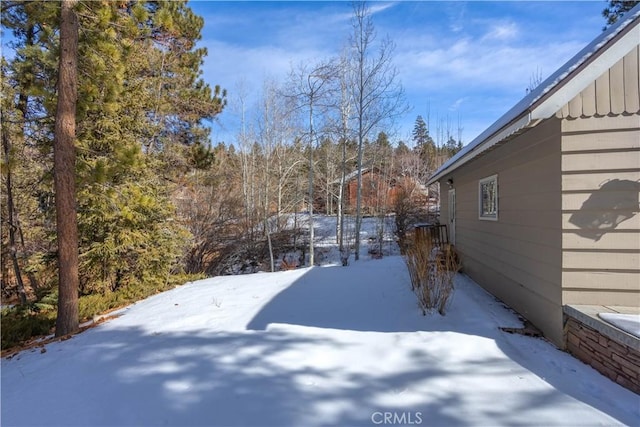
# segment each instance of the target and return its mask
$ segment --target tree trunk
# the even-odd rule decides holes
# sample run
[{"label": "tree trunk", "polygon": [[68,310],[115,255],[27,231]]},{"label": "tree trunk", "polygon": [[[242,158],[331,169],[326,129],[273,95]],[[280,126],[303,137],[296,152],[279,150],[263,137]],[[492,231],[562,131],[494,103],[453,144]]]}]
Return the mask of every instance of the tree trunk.
[{"label": "tree trunk", "polygon": [[79,329],[78,310],[78,291],[79,287],[78,266],[78,232],[75,193],[75,139],[77,87],[78,23],[74,8],[77,0],[61,0],[60,50],[58,84],[58,96],[55,122],[54,153],[54,173],[59,283],[58,309],[55,336],[61,336],[75,332]]},{"label": "tree trunk", "polygon": [[314,234],[313,211],[313,139],[314,130],[313,127],[313,100],[310,101],[309,116],[309,125],[310,129],[309,142],[309,175],[308,196],[309,226],[309,266],[313,266],[315,261],[314,258]]},{"label": "tree trunk", "polygon": [[338,223],[337,232],[339,249],[342,265],[347,267],[350,253],[350,247],[345,248],[344,241],[344,190],[346,178],[346,148],[347,138],[343,136],[342,147],[341,172],[339,194],[337,204],[338,211],[337,218]]},{"label": "tree trunk", "polygon": [[17,285],[20,302],[23,305],[27,303],[26,293],[18,260],[16,246],[16,228],[14,210],[13,192],[12,183],[11,162],[9,158],[10,154],[10,144],[7,130],[5,128],[2,137],[2,143],[5,161],[7,165],[6,176],[7,216],[9,243],[9,256],[11,258]]},{"label": "tree trunk", "polygon": [[357,178],[356,201],[355,235],[354,252],[354,259],[358,262],[360,253],[360,232],[362,220],[362,169],[363,147],[362,127],[360,124],[357,161]]}]

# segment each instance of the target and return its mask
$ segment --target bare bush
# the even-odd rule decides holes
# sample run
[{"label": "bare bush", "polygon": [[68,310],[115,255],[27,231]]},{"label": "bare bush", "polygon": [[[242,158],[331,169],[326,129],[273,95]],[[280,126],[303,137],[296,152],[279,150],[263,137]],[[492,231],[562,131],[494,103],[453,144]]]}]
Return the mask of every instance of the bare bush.
[{"label": "bare bush", "polygon": [[442,248],[433,245],[430,240],[425,240],[418,243],[415,243],[408,248],[404,257],[410,276],[412,288],[418,298],[418,302],[423,314],[436,310],[443,316],[454,291],[453,281],[456,274],[461,267],[453,246],[447,245]]},{"label": "bare bush", "polygon": [[415,181],[405,180],[399,188],[393,207],[395,214],[395,228],[394,232],[397,238],[401,253],[404,255],[412,243],[412,236],[411,231],[415,224],[425,221],[427,217],[427,213],[423,208],[423,203],[418,194]]}]

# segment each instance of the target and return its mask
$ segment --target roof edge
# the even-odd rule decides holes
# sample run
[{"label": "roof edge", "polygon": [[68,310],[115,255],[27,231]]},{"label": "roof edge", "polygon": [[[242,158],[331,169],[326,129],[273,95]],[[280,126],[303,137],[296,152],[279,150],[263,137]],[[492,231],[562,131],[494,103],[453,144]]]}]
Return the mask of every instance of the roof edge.
[{"label": "roof edge", "polygon": [[525,112],[523,115],[511,122],[509,126],[505,127],[502,131],[497,132],[480,144],[475,148],[462,156],[448,166],[444,165],[427,181],[427,186],[432,184],[441,178],[494,146],[505,139],[523,129],[535,126],[539,121],[533,121],[529,112]]},{"label": "roof edge", "polygon": [[553,115],[561,108],[575,97],[579,93],[590,84],[594,75],[598,77],[611,67],[621,58],[628,53],[637,45],[640,40],[640,25],[630,25],[625,31],[621,31],[619,38],[611,45],[609,49],[604,50],[590,62],[582,68],[578,67],[572,72],[573,76],[569,79],[560,87],[541,100],[542,102],[532,108],[532,118],[537,119],[542,119],[547,118]]},{"label": "roof edge", "polygon": [[427,185],[432,184],[506,138],[523,129],[534,127],[542,120],[552,116],[590,83],[585,81],[595,78],[614,65],[616,61],[628,52],[620,52],[629,46],[629,50],[638,43],[640,36],[640,6],[639,4],[615,24],[596,38],[544,81],[538,88],[527,95],[472,141],[460,152],[439,168],[427,181]]}]

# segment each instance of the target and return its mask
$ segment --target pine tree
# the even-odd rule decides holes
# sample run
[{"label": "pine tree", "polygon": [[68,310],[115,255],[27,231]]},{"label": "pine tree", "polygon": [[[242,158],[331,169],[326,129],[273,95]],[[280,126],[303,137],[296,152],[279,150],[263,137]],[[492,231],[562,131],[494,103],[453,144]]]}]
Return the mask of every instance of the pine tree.
[{"label": "pine tree", "polygon": [[415,146],[420,150],[426,144],[429,137],[427,126],[424,120],[421,115],[418,115],[415,122],[414,128],[412,132],[412,135]]},{"label": "pine tree", "polygon": [[412,135],[416,152],[418,153],[421,159],[425,164],[428,171],[433,170],[435,166],[436,146],[434,141],[430,135],[426,124],[421,115],[417,115]]},{"label": "pine tree", "polygon": [[[200,79],[199,68],[206,51],[194,48],[204,21],[192,13],[184,2],[125,2],[81,2],[76,5],[81,29],[78,42],[78,92],[76,142],[78,159],[76,170],[80,265],[79,270],[81,293],[107,292],[141,282],[165,281],[183,252],[188,235],[184,227],[176,220],[176,209],[171,200],[174,185],[192,168],[205,161],[209,135],[201,121],[215,117],[225,105],[225,92],[219,88],[211,88]],[[53,123],[50,119],[56,109],[57,54],[60,4],[52,2],[8,2],[3,5],[3,26],[11,29],[16,37],[14,45],[15,55],[8,67],[17,92],[24,95],[14,103],[24,107],[25,129],[21,133],[30,137],[29,142],[42,156],[29,159],[32,166],[42,159],[40,175],[32,180],[44,187],[27,195],[34,201],[46,201],[52,192],[51,156]],[[44,202],[39,204],[43,207],[32,224],[47,223],[51,211]],[[43,260],[48,257],[46,238],[35,235]]]},{"label": "pine tree", "polygon": [[613,25],[618,19],[640,2],[636,0],[609,0],[608,5],[602,12],[603,17],[606,19],[606,26],[603,28],[605,29],[609,26]]}]

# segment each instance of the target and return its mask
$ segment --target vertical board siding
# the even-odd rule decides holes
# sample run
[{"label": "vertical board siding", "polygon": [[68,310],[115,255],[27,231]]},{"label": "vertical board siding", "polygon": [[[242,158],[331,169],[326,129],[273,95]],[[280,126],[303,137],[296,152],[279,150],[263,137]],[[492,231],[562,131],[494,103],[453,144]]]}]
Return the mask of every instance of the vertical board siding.
[{"label": "vertical board siding", "polygon": [[640,111],[640,72],[639,68],[640,52],[640,47],[639,47],[623,58],[624,63],[625,111],[629,112]]},{"label": "vertical board siding", "polygon": [[610,72],[610,81],[611,113],[616,114],[622,114],[625,110],[625,106],[624,69],[623,58],[611,67]]},{"label": "vertical board siding", "polygon": [[627,305],[631,301],[640,301],[640,115],[599,117],[563,120],[562,155],[562,190],[563,304]]},{"label": "vertical board siding", "polygon": [[[610,90],[609,79],[609,70],[602,74],[595,82],[596,110],[596,114],[602,116],[609,114],[611,110],[610,107],[610,95],[609,88]],[[577,117],[575,116],[563,116],[566,117]],[[582,94],[577,95],[582,97]]]},{"label": "vertical board siding", "polygon": [[[452,178],[456,192],[456,216],[457,220],[456,247],[462,258],[464,272],[536,325],[556,344],[562,345],[561,269],[561,229],[560,120],[552,118],[510,141],[484,154],[469,164],[461,167],[440,181],[441,188],[448,189],[447,179]],[[478,218],[479,191],[478,186],[479,179],[498,174],[498,221],[483,221]],[[448,218],[448,191],[441,191],[441,218]]]},{"label": "vertical board siding", "polygon": [[595,80],[585,89],[581,95],[583,101],[582,110],[581,114],[582,114],[588,117],[592,116],[596,114],[596,93]]},{"label": "vertical board siding", "polygon": [[635,114],[640,112],[640,73],[638,64],[640,55],[640,46],[636,46],[627,54],[558,111],[557,118],[573,118],[614,115],[619,114]]}]

